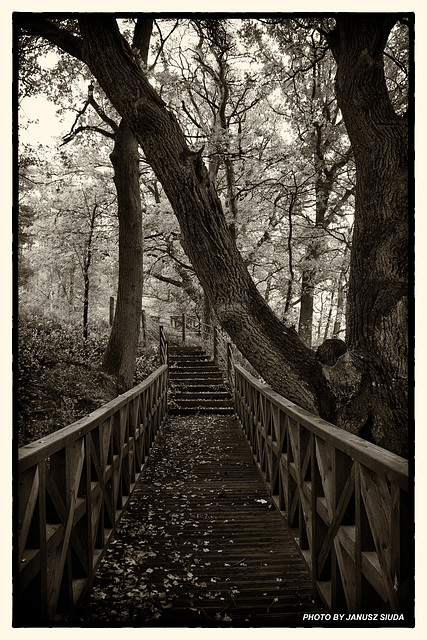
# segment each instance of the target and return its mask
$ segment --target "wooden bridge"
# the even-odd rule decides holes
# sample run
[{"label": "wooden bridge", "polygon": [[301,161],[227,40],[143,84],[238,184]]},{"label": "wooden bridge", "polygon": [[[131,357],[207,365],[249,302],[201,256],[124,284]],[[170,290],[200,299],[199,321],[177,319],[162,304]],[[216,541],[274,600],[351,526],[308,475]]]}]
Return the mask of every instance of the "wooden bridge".
[{"label": "wooden bridge", "polygon": [[[311,415],[262,384],[232,359],[232,347],[215,332],[211,359],[199,351],[192,371],[188,371],[188,357],[170,349],[162,328],[159,351],[162,364],[146,381],[74,424],[20,449],[17,466],[14,626],[60,625],[133,626],[308,626],[325,624],[335,614],[373,614],[386,625],[411,626],[412,537],[407,461]],[[102,602],[111,602],[108,592],[122,605],[113,609]],[[226,374],[218,378],[217,362],[221,363]],[[174,382],[169,391],[171,414],[168,420],[169,376]]]}]

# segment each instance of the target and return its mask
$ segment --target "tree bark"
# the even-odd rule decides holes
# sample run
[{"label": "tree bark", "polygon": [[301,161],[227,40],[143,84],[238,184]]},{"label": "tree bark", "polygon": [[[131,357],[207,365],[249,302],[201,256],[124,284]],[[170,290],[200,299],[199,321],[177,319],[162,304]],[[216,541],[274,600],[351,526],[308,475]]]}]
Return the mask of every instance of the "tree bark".
[{"label": "tree bark", "polygon": [[139,177],[139,160],[138,143],[126,123],[122,121],[115,136],[114,149],[110,156],[114,171],[114,180],[116,188],[119,224],[119,272],[116,308],[108,344],[103,357],[103,369],[109,374],[114,376],[123,390],[130,388],[133,383],[140,328],[143,281],[143,251],[142,218]]},{"label": "tree bark", "polygon": [[377,444],[404,455],[407,449],[408,337],[407,329],[408,277],[407,253],[408,245],[408,136],[406,119],[396,115],[389,98],[383,67],[383,49],[395,21],[393,16],[369,14],[357,16],[337,15],[335,30],[329,34],[329,42],[337,64],[336,93],[354,153],[357,178],[354,227],[347,306],[347,343],[357,359],[363,363],[363,374],[357,400],[349,403],[342,415],[343,420],[357,422],[359,417],[364,428],[363,434],[374,439]]},{"label": "tree bark", "polygon": [[323,230],[328,227],[332,219],[327,217],[329,201],[340,171],[345,165],[350,154],[349,150],[328,168],[325,156],[325,152],[329,150],[329,143],[324,139],[323,126],[315,122],[314,126],[313,141],[314,146],[313,153],[316,172],[315,186],[316,202],[316,217],[313,232],[314,236],[307,248],[304,260],[307,266],[303,269],[302,276],[300,314],[298,334],[308,347],[312,347],[313,321],[315,287],[318,276],[321,257],[325,247],[325,240]]},{"label": "tree bark", "polygon": [[[119,226],[119,273],[116,309],[108,343],[103,358],[102,366],[105,371],[116,378],[121,389],[125,390],[133,386],[133,382],[141,322],[141,312],[143,288],[143,247],[142,214],[139,175],[139,157],[138,142],[123,119],[115,134],[115,143],[110,157],[114,170],[114,181],[116,185]],[[153,20],[140,18],[136,23],[133,42],[138,51],[141,63],[146,67]]]},{"label": "tree bark", "polygon": [[97,204],[95,204],[90,215],[90,222],[89,233],[87,241],[86,252],[83,263],[84,294],[83,301],[83,339],[85,343],[88,338],[89,305],[90,275],[90,269],[92,257],[92,243],[96,219]]},{"label": "tree bark", "polygon": [[298,335],[307,347],[311,348],[312,344],[313,317],[314,305],[314,298],[315,280],[317,272],[317,267],[314,262],[318,260],[318,256],[315,252],[315,248],[312,244],[307,251],[304,260],[312,264],[311,268],[304,268],[302,274],[301,288],[300,307],[298,330]]},{"label": "tree bark", "polygon": [[338,282],[338,286],[337,303],[335,319],[333,328],[332,337],[338,337],[342,330],[341,327],[344,316],[344,309],[346,296],[345,293],[345,267],[343,267],[340,273]]}]

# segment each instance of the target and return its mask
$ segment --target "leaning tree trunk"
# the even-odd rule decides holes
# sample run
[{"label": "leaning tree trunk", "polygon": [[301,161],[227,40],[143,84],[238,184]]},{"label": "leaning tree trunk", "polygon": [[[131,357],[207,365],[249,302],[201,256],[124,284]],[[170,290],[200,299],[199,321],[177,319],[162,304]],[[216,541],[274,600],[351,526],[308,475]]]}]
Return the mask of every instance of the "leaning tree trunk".
[{"label": "leaning tree trunk", "polygon": [[372,437],[381,446],[402,454],[406,452],[407,433],[408,351],[407,317],[408,293],[408,139],[406,119],[398,116],[393,109],[386,86],[383,64],[383,49],[395,20],[392,16],[364,15],[357,16],[337,15],[337,27],[329,36],[330,47],[337,62],[336,93],[354,153],[357,179],[354,228],[347,307],[347,342],[356,359],[364,363],[357,400],[348,404],[347,418],[362,421],[365,428],[363,435]]},{"label": "leaning tree trunk", "polygon": [[127,389],[132,386],[136,360],[141,319],[141,311],[143,276],[143,258],[142,217],[139,178],[139,160],[138,143],[126,123],[122,121],[116,134],[114,149],[110,156],[114,169],[114,178],[117,194],[119,225],[119,275],[116,310],[108,344],[103,357],[103,369],[116,378],[121,388]]},{"label": "leaning tree trunk", "polygon": [[143,72],[120,34],[114,19],[108,16],[83,16],[79,18],[81,32],[84,40],[83,52],[84,58],[113,104],[126,121],[143,149],[146,158],[161,183],[178,219],[185,241],[185,249],[219,321],[248,360],[275,389],[303,407],[334,420],[333,397],[314,353],[303,345],[294,332],[284,327],[265,302],[252,281],[227,226],[221,204],[199,154],[189,150],[185,138],[173,113],[167,110],[163,101],[149,84]]}]

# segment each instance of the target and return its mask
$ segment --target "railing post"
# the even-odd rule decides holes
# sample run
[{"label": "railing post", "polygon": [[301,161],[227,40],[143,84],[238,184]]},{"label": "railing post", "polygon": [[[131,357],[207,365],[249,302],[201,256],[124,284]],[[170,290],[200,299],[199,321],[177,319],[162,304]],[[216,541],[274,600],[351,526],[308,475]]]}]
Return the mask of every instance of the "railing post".
[{"label": "railing post", "polygon": [[160,326],[159,329],[160,334],[159,343],[159,354],[160,364],[168,364],[168,344],[165,337],[164,330],[163,326]]},{"label": "railing post", "polygon": [[217,365],[218,361],[218,334],[217,329],[218,328],[214,327],[213,332],[213,360]]},{"label": "railing post", "polygon": [[233,363],[232,346],[231,342],[227,342],[227,375],[229,383],[233,386],[232,379],[232,371]]},{"label": "railing post", "polygon": [[186,315],[184,312],[182,315],[182,340],[184,346],[186,342]]}]

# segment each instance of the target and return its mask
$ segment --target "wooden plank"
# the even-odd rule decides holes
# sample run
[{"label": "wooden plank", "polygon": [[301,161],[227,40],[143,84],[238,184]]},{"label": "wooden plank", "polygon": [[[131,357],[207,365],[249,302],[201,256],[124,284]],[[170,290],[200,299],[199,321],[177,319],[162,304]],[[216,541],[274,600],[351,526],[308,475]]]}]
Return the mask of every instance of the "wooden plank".
[{"label": "wooden plank", "polygon": [[359,609],[362,610],[363,595],[362,592],[362,540],[363,518],[363,502],[361,498],[360,465],[358,462],[354,462],[354,466],[355,480],[354,478],[355,492],[355,516],[354,539],[354,556],[356,579],[356,592],[357,600],[359,603]]},{"label": "wooden plank", "polygon": [[[87,597],[78,613],[81,620],[89,619],[112,620],[111,611],[103,610],[103,600],[96,597],[98,588],[105,589],[110,581],[109,563],[114,564],[114,549],[128,549],[132,557],[140,557],[135,568],[139,585],[148,577],[150,590],[165,591],[165,581],[168,585],[168,602],[156,624],[174,625],[193,609],[208,611],[212,618],[227,606],[233,621],[243,621],[249,617],[255,624],[274,612],[276,623],[301,622],[303,611],[325,611],[311,600],[311,586],[309,573],[293,539],[271,502],[265,485],[253,463],[253,455],[235,417],[218,416],[206,417],[180,416],[169,421],[154,450],[144,476],[138,483],[131,500],[130,507],[115,535],[115,543],[102,564],[96,578],[95,593]],[[120,602],[122,585],[115,582],[116,602]],[[138,531],[128,547],[128,536],[133,527]],[[125,552],[121,561],[132,571]],[[145,603],[141,600],[133,606],[143,608]]]},{"label": "wooden plank", "polygon": [[325,538],[324,539],[318,558],[318,569],[320,573],[322,571],[334,540],[341,525],[342,518],[347,507],[349,501],[354,491],[354,467],[352,467],[352,471],[347,480],[344,488],[342,492],[331,521]]},{"label": "wooden plank", "polygon": [[[368,568],[371,583],[380,595],[387,589],[392,610],[399,612],[396,591],[402,579],[398,576],[403,567],[407,576],[409,537],[407,531],[410,525],[402,519],[400,504],[405,503],[408,486],[408,465],[407,461],[315,417],[277,394],[236,365],[236,378],[242,386],[251,387],[251,393],[266,399],[261,401],[271,407],[271,415],[284,415],[286,438],[282,440],[283,453],[280,460],[279,509],[285,507],[287,520],[292,528],[296,522],[295,514],[299,513],[298,545],[304,545],[306,530],[310,534],[310,524],[314,519],[317,524],[316,534],[311,533],[311,547],[314,571],[321,571],[330,556],[331,584],[331,595],[334,606],[343,609],[342,596],[354,612],[370,605],[368,600],[363,602],[363,566]],[[307,459],[302,452],[304,446],[303,433],[309,433],[316,438],[316,463],[311,469],[311,487],[305,481]],[[372,579],[373,571],[362,557],[362,552],[370,553],[375,545],[383,575],[383,586],[378,589],[378,579]],[[317,472],[322,480],[316,484]],[[316,568],[318,552],[321,560]],[[356,471],[353,487],[353,466]],[[359,478],[363,473],[363,483]],[[324,529],[324,522],[329,529]]]},{"label": "wooden plank", "polygon": [[35,511],[37,501],[39,494],[39,471],[37,466],[20,475],[19,483],[18,512],[18,562],[21,562],[24,551],[27,544],[28,535]]},{"label": "wooden plank", "polygon": [[348,612],[357,612],[358,610],[357,588],[356,581],[355,566],[353,561],[336,537],[334,540],[334,547],[340,574],[341,582],[344,592]]},{"label": "wooden plank", "polygon": [[[89,416],[41,441],[19,449],[18,468],[22,482],[19,493],[20,537],[22,560],[22,578],[16,592],[26,589],[25,598],[40,597],[39,606],[35,603],[26,611],[26,605],[16,604],[21,616],[30,624],[64,619],[74,606],[74,594],[84,591],[83,587],[75,589],[74,564],[80,573],[77,579],[80,585],[90,584],[97,561],[103,554],[114,526],[123,511],[113,505],[107,484],[121,478],[120,466],[125,458],[127,464],[126,495],[117,495],[117,502],[125,507],[140,471],[135,465],[135,440],[129,437],[130,420],[135,420],[138,413],[138,397],[155,386],[155,393],[152,397],[154,406],[152,424],[147,422],[147,432],[151,431],[154,437],[167,416],[167,366],[160,368],[143,383]],[[113,421],[119,412],[123,415],[114,443],[118,453],[113,455]],[[28,534],[36,526],[37,531],[32,540],[27,540]],[[110,518],[105,518],[105,504],[109,507]],[[47,522],[47,503],[52,523]],[[25,548],[27,544],[37,545],[33,550]],[[91,477],[94,468],[99,477]],[[132,406],[130,415],[127,407],[130,402]],[[26,616],[35,616],[36,619],[27,620]],[[60,602],[61,612],[55,612]],[[137,425],[135,433],[141,431]],[[98,544],[102,549],[96,550]]]},{"label": "wooden plank", "polygon": [[40,546],[40,551],[39,555],[40,559],[40,591],[39,595],[40,599],[40,608],[41,616],[46,619],[48,615],[48,606],[47,587],[48,577],[47,572],[48,560],[48,556],[46,532],[46,476],[47,472],[46,462],[44,461],[38,464],[39,480],[39,524]]},{"label": "wooden plank", "polygon": [[401,612],[394,583],[394,577],[392,573],[391,547],[392,541],[391,527],[393,526],[391,519],[392,512],[391,497],[388,487],[384,479],[374,474],[368,469],[361,467],[360,471],[361,481],[361,492],[368,517],[372,533],[382,572],[384,585],[387,591],[389,601],[392,612],[397,613]]},{"label": "wooden plank", "polygon": [[380,595],[383,601],[386,602],[388,598],[387,590],[385,587],[381,568],[378,555],[375,551],[362,552],[362,570],[364,575],[374,588],[376,592]]}]

